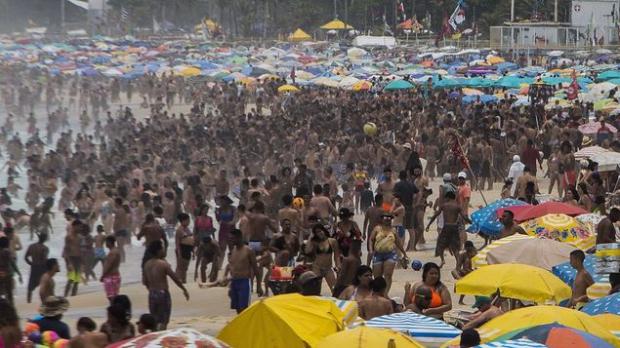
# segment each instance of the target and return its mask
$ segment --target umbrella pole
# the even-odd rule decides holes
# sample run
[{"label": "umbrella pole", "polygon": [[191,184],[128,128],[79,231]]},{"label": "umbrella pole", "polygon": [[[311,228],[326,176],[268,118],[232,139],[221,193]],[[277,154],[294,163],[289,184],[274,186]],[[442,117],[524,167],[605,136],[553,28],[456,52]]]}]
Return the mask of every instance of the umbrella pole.
[{"label": "umbrella pole", "polygon": [[454,138],[455,138],[458,145],[459,149],[461,149],[462,156],[466,158],[467,160],[466,162],[467,166],[466,166],[469,171],[471,175],[473,180],[471,182],[477,183],[476,184],[476,189],[480,194],[482,198],[485,205],[486,206],[488,206],[488,203],[482,191],[479,187],[480,187],[478,184],[478,180],[475,174],[471,168],[469,164],[469,160],[467,158],[465,154],[462,150],[462,145],[461,147],[459,136],[456,134],[454,134]]}]

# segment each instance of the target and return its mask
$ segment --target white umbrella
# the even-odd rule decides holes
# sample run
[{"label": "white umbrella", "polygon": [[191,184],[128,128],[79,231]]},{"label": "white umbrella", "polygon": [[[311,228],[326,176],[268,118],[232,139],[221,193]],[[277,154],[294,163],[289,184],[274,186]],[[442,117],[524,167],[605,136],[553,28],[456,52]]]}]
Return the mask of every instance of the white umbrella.
[{"label": "white umbrella", "polygon": [[564,54],[564,52],[559,50],[555,50],[550,52],[549,51],[548,56],[553,57],[558,57]]},{"label": "white umbrella", "polygon": [[608,54],[612,53],[612,51],[608,49],[600,48],[602,49],[597,49],[596,52],[598,54]]},{"label": "white umbrella", "polygon": [[604,172],[607,171],[615,171],[620,163],[620,153],[616,152],[609,151],[609,152],[600,153],[593,156],[590,159],[598,164],[598,171]]}]

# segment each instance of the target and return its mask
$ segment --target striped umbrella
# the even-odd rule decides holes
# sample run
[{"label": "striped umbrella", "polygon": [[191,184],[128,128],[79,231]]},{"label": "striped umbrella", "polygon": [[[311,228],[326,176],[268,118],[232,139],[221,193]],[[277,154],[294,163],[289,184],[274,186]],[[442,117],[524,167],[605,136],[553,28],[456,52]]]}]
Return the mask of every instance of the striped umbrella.
[{"label": "striped umbrella", "polygon": [[543,344],[539,343],[526,339],[520,339],[516,340],[509,340],[493,342],[488,343],[479,345],[473,348],[546,348],[547,346]]},{"label": "striped umbrella", "polygon": [[460,335],[462,331],[440,320],[411,312],[403,312],[374,318],[366,322],[366,326],[373,327],[388,328],[405,333],[414,338],[418,341],[424,343],[442,343]]}]

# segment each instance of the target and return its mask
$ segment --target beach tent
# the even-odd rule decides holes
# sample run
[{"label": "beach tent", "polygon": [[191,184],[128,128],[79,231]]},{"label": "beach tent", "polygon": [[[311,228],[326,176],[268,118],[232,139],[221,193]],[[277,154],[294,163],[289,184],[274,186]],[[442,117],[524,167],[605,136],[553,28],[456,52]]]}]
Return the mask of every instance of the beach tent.
[{"label": "beach tent", "polygon": [[316,297],[309,297],[298,294],[286,294],[259,300],[233,319],[229,324],[225,326],[219,334],[217,338],[236,348],[265,347],[279,348],[298,347],[316,347],[320,340],[328,336],[344,329],[343,319],[344,315],[334,302]]},{"label": "beach tent", "polygon": [[349,25],[344,23],[343,21],[336,19],[335,19],[320,27],[321,29],[328,30],[344,30],[353,29],[353,27]]},{"label": "beach tent", "polygon": [[312,37],[304,31],[299,28],[293,32],[289,37],[289,41],[298,42],[304,41],[308,41],[312,39]]}]

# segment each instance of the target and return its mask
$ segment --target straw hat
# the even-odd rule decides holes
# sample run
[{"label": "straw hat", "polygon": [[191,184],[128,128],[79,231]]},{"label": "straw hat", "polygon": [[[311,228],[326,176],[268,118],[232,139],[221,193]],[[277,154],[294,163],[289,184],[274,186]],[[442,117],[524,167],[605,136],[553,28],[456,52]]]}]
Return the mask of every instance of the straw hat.
[{"label": "straw hat", "polygon": [[41,306],[39,310],[40,314],[44,317],[54,317],[62,314],[66,312],[69,307],[69,303],[66,298],[62,297],[54,296],[48,296],[45,301]]}]

